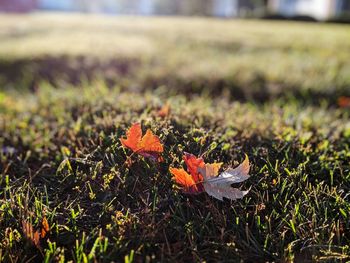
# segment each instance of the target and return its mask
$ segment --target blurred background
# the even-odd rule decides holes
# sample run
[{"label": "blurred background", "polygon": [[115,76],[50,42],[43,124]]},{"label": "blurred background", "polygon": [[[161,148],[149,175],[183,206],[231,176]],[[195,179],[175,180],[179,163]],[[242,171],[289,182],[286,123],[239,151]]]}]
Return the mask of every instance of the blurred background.
[{"label": "blurred background", "polygon": [[108,87],[117,86],[122,89],[138,91],[161,89],[168,94],[225,94],[236,99],[265,101],[277,97],[285,97],[289,94],[308,101],[320,98],[331,99],[348,93],[350,80],[349,57],[349,25],[331,23],[349,21],[350,1],[346,0],[179,0],[60,0],[0,0],[0,61],[0,85],[3,90],[17,89],[35,91],[46,83],[57,87],[87,83],[98,80],[103,81]]},{"label": "blurred background", "polygon": [[180,0],[175,1],[167,0],[66,0],[56,1],[54,0],[0,0],[0,12],[20,12],[43,11],[47,10],[54,11],[61,11],[99,13],[119,15],[125,14],[140,15],[198,15],[224,17],[232,18],[235,17],[273,17],[274,14],[276,18],[300,18],[322,20],[338,19],[348,17],[350,9],[350,1],[346,0],[188,0],[190,1]]}]

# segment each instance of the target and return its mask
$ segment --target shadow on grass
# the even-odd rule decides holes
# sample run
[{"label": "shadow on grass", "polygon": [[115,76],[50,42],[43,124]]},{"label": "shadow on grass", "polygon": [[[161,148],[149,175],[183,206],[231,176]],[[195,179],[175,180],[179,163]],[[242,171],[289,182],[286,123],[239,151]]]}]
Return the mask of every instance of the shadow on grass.
[{"label": "shadow on grass", "polygon": [[152,73],[152,63],[136,59],[125,58],[111,59],[107,61],[103,61],[82,56],[73,57],[67,56],[56,57],[52,56],[41,57],[41,58],[0,61],[0,84],[7,89],[15,88],[21,90],[36,91],[44,81],[56,87],[60,87],[67,84],[76,85],[92,82],[97,79],[105,82],[108,87],[118,86],[124,90],[130,90],[138,92],[165,87],[164,93],[170,95],[185,94],[189,96],[203,94],[213,97],[222,96],[241,101],[254,101],[258,103],[264,103],[278,98],[295,99],[305,104],[320,105],[323,101],[335,106],[338,96],[350,96],[350,89],[346,87],[338,87],[327,90],[320,90],[294,86],[286,83],[270,83],[263,74],[258,72],[253,73],[249,81],[238,83],[234,76],[223,78],[211,78],[204,76],[183,78],[166,70],[157,75]]}]

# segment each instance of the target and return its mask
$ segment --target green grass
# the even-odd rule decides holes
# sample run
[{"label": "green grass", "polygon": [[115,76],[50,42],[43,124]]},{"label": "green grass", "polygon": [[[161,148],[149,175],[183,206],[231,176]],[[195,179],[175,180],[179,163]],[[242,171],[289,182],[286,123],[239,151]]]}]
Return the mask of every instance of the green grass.
[{"label": "green grass", "polygon": [[[348,27],[335,25],[175,18],[101,18],[97,17],[33,15],[26,17],[0,16],[0,58],[3,78],[0,104],[0,261],[9,262],[42,261],[108,262],[195,261],[247,261],[254,262],[279,261],[345,261],[350,259],[350,208],[349,201],[350,179],[350,110],[334,104],[338,97],[349,93]],[[222,161],[225,167],[239,164],[247,153],[251,162],[251,178],[242,185],[242,189],[252,189],[242,200],[221,202],[203,194],[192,196],[181,193],[172,181],[168,168],[183,166],[182,155],[184,151],[203,156],[207,162]],[[133,122],[141,122],[144,130],[149,128],[160,137],[165,146],[164,163],[156,164],[137,156],[132,156],[133,164],[129,167],[124,164],[131,152],[122,147],[119,139]],[[25,237],[21,221],[28,220],[37,229],[45,214],[51,227],[48,237],[41,240],[41,250]],[[165,102],[171,105],[171,114],[164,120],[155,113]]]}]

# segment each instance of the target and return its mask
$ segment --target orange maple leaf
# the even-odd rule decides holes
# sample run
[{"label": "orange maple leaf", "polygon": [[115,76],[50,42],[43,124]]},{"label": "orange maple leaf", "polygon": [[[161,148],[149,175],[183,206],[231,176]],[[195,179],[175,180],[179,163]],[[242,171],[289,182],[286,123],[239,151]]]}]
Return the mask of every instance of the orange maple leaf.
[{"label": "orange maple leaf", "polygon": [[140,123],[136,123],[131,126],[127,132],[127,138],[119,138],[123,146],[128,148],[132,150],[133,152],[145,157],[155,160],[162,161],[161,154],[163,151],[163,146],[158,136],[154,135],[151,130],[147,130],[145,135],[142,138],[142,132]]},{"label": "orange maple leaf", "polygon": [[186,192],[192,194],[200,193],[204,191],[204,188],[202,184],[203,180],[202,174],[198,173],[198,168],[204,166],[205,164],[203,159],[201,158],[197,158],[194,154],[184,153],[183,160],[185,161],[187,168],[188,173],[184,169],[170,168],[169,170],[174,177],[173,178],[177,184],[178,184],[183,188],[184,192]]}]

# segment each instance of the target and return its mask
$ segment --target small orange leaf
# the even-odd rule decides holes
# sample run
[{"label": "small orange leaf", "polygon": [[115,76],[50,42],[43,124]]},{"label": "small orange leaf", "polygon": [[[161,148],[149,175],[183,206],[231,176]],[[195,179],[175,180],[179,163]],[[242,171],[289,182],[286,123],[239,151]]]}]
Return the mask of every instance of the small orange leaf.
[{"label": "small orange leaf", "polygon": [[166,104],[162,106],[162,107],[157,113],[158,116],[163,118],[167,117],[170,113],[171,110],[170,105],[171,104],[167,103]]},{"label": "small orange leaf", "polygon": [[35,231],[35,232],[32,239],[33,242],[36,247],[40,248],[40,235],[39,231]]},{"label": "small orange leaf", "polygon": [[42,220],[41,236],[41,238],[44,238],[49,231],[50,229],[46,216],[44,216]]},{"label": "small orange leaf", "polygon": [[40,235],[39,231],[34,231],[33,227],[31,223],[25,220],[23,220],[22,223],[22,229],[25,236],[28,239],[38,248],[40,248]]},{"label": "small orange leaf", "polygon": [[25,220],[23,220],[22,223],[22,229],[24,234],[28,239],[32,239],[33,233],[33,227],[31,223]]},{"label": "small orange leaf", "polygon": [[338,106],[342,108],[345,108],[350,107],[350,97],[344,96],[342,96],[338,98]]},{"label": "small orange leaf", "polygon": [[145,135],[142,137],[141,125],[135,122],[130,128],[127,133],[127,138],[119,138],[123,146],[128,148],[132,150],[133,152],[138,154],[144,157],[150,158],[153,160],[161,161],[162,159],[160,155],[163,151],[163,146],[158,136],[154,135],[151,130],[147,130]]}]

